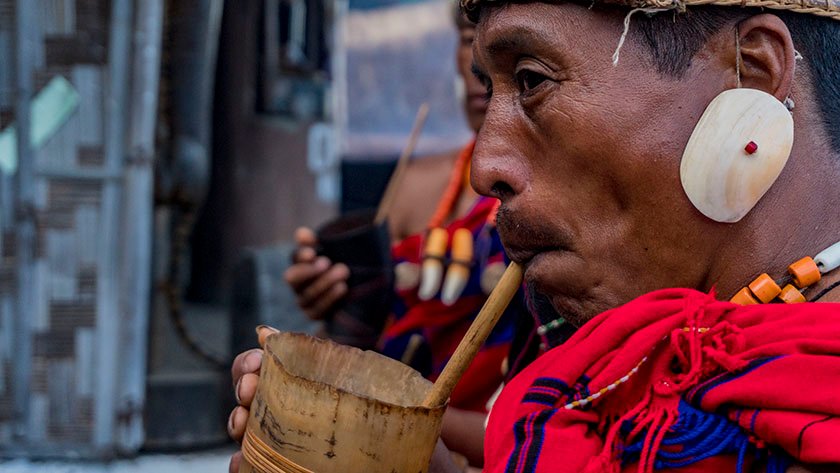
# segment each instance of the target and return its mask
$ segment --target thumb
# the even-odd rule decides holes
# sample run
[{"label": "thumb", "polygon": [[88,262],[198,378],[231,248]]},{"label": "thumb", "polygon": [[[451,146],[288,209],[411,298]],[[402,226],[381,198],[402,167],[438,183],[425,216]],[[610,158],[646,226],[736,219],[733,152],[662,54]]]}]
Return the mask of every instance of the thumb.
[{"label": "thumb", "polygon": [[269,336],[275,333],[279,333],[279,330],[269,326],[265,325],[261,325],[256,328],[260,347],[264,347],[268,336]]},{"label": "thumb", "polygon": [[316,246],[317,242],[317,237],[315,233],[312,229],[305,227],[299,227],[295,232],[294,238],[298,245],[299,246],[307,246],[311,247]]}]

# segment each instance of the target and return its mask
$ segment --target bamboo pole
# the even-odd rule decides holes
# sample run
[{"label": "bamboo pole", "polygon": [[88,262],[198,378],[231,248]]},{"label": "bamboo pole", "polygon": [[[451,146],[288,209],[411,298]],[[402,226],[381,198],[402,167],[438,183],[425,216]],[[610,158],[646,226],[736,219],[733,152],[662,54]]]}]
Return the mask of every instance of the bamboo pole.
[{"label": "bamboo pole", "polygon": [[429,112],[429,107],[428,103],[423,103],[418,110],[412,130],[409,136],[409,140],[400,157],[393,173],[389,181],[382,199],[380,202],[375,219],[375,224],[378,225],[385,221],[389,213],[395,199],[397,191],[400,187],[410,158],[413,154],[427,117]]}]

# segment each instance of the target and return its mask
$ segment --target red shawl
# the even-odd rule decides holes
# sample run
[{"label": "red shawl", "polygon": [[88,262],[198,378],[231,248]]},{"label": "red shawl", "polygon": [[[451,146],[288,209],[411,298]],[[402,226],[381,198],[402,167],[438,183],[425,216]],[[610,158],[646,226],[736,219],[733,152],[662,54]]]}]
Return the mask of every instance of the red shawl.
[{"label": "red shawl", "polygon": [[[761,305],[744,307],[714,300],[713,296],[686,289],[671,289],[652,293],[601,315],[586,324],[568,342],[542,356],[508,384],[492,411],[485,441],[486,473],[563,472],[587,473],[673,471],[677,473],[746,471],[758,457],[768,462],[767,471],[783,471],[791,459],[806,463],[840,463],[840,342],[840,304]],[[567,406],[575,401],[584,401],[568,410]]]}]

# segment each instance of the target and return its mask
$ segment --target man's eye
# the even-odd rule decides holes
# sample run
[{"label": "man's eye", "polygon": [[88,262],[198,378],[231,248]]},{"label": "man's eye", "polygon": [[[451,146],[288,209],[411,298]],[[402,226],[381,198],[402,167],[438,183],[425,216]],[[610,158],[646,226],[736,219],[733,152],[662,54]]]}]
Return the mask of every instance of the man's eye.
[{"label": "man's eye", "polygon": [[548,79],[547,77],[534,71],[526,69],[522,69],[516,73],[516,77],[519,87],[522,92],[529,92],[536,88]]}]

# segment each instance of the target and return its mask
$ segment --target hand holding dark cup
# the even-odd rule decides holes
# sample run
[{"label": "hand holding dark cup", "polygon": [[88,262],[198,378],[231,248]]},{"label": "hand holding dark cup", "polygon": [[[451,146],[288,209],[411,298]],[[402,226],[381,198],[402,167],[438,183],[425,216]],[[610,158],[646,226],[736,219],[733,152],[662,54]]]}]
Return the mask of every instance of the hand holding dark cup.
[{"label": "hand holding dark cup", "polygon": [[318,243],[315,233],[310,229],[302,227],[295,232],[295,239],[298,247],[293,255],[293,263],[284,274],[285,279],[297,296],[297,304],[310,319],[317,320],[323,320],[329,318],[347,294],[350,271],[346,264],[340,263],[333,263],[327,256],[318,256],[316,248]]}]

